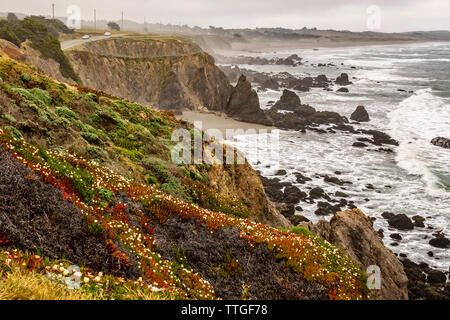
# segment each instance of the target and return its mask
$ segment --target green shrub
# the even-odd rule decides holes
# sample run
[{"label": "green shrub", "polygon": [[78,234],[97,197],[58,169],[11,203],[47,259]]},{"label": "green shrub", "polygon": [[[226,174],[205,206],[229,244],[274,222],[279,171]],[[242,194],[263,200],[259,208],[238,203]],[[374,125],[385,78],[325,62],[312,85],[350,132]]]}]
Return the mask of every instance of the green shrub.
[{"label": "green shrub", "polygon": [[22,73],[24,74],[21,74],[21,77],[22,81],[27,82],[29,82],[31,79],[30,75],[26,73]]},{"label": "green shrub", "polygon": [[312,235],[311,231],[304,227],[299,226],[295,226],[291,228],[290,232],[293,233],[302,235],[307,236],[313,236],[313,233]]},{"label": "green shrub", "polygon": [[17,121],[12,115],[8,114],[3,114],[2,117],[6,120],[11,123],[16,123]]},{"label": "green shrub", "polygon": [[49,93],[48,92],[38,88],[28,89],[21,88],[17,87],[11,89],[12,91],[17,93],[21,95],[23,98],[29,102],[36,102],[40,105],[43,106],[47,106],[51,105],[52,99]]},{"label": "green shrub", "polygon": [[58,107],[56,108],[59,115],[68,119],[77,119],[78,117],[76,113],[70,109],[66,107]]},{"label": "green shrub", "polygon": [[5,126],[5,128],[6,130],[11,132],[16,138],[22,139],[23,137],[22,133],[19,130],[12,126]]},{"label": "green shrub", "polygon": [[114,198],[114,192],[103,187],[99,187],[98,189],[97,187],[97,193],[104,199],[108,201],[110,201],[113,196]]},{"label": "green shrub", "polygon": [[93,158],[100,158],[101,156],[102,149],[100,147],[96,146],[89,146],[87,149],[88,154]]},{"label": "green shrub", "polygon": [[91,234],[96,235],[100,235],[104,233],[106,231],[104,227],[101,225],[97,223],[93,223],[88,225],[88,230]]},{"label": "green shrub", "polygon": [[147,173],[147,180],[148,184],[157,184],[158,180],[157,179],[154,175],[153,172],[149,171]]},{"label": "green shrub", "polygon": [[87,142],[94,144],[99,144],[101,140],[99,139],[98,135],[95,134],[90,132],[82,132],[81,135]]}]

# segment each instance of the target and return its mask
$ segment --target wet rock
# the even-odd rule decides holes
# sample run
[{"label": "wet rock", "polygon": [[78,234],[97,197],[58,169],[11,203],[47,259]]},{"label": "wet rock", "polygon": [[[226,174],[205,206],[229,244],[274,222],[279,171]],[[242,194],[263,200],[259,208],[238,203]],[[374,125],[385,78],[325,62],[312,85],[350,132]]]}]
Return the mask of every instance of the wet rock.
[{"label": "wet rock", "polygon": [[427,280],[429,283],[434,284],[445,284],[446,280],[446,276],[444,273],[444,272],[437,270],[430,270],[428,273]]},{"label": "wet rock", "polygon": [[293,215],[295,216],[291,216],[289,219],[292,224],[292,225],[296,226],[302,222],[309,222],[311,221],[307,218],[301,215]]},{"label": "wet rock", "polygon": [[450,139],[449,139],[442,137],[438,137],[431,140],[431,143],[436,146],[448,149],[450,148]]},{"label": "wet rock", "polygon": [[329,81],[327,77],[326,76],[326,75],[321,74],[323,75],[318,75],[315,79],[316,82],[320,83],[327,82]]},{"label": "wet rock", "polygon": [[278,210],[284,217],[288,218],[294,215],[295,213],[295,208],[293,204],[283,203],[276,203],[276,207]]},{"label": "wet rock", "polygon": [[284,195],[283,202],[288,203],[297,203],[301,200],[305,199],[307,196],[307,194],[298,188],[294,186],[287,186],[284,190]]},{"label": "wet rock", "polygon": [[362,122],[366,122],[370,121],[370,118],[368,113],[364,106],[359,105],[356,109],[351,115],[350,119],[355,121]]},{"label": "wet rock", "polygon": [[322,198],[325,194],[324,190],[320,187],[316,187],[312,189],[311,189],[309,193],[310,200],[311,199],[317,199]]},{"label": "wet rock", "polygon": [[270,78],[271,79],[268,79],[261,84],[261,87],[265,89],[278,90],[279,90],[280,86],[278,82],[274,79]]},{"label": "wet rock", "polygon": [[435,238],[430,240],[429,243],[431,246],[439,248],[450,248],[450,240],[445,237],[446,236],[440,235]]},{"label": "wet rock", "polygon": [[424,224],[425,218],[422,217],[418,215],[414,216],[412,218],[413,222],[414,220],[414,225],[415,227],[419,227],[424,228],[425,226]]},{"label": "wet rock", "polygon": [[334,206],[330,204],[327,202],[323,202],[319,201],[317,204],[318,208],[315,212],[315,214],[321,216],[332,215],[336,213],[337,212],[341,211],[341,208],[337,205]]},{"label": "wet rock", "polygon": [[285,89],[280,99],[272,108],[276,110],[285,110],[294,111],[301,107],[301,103],[300,99],[296,93],[292,91]]},{"label": "wet rock", "polygon": [[293,174],[297,177],[296,178],[297,183],[303,184],[307,182],[308,181],[312,181],[312,179],[303,175],[303,174],[297,172],[297,173]]},{"label": "wet rock", "polygon": [[345,182],[336,177],[326,175],[324,178],[324,180],[325,182],[334,184],[342,186]]},{"label": "wet rock", "polygon": [[387,134],[383,132],[375,130],[367,130],[361,129],[357,131],[364,134],[371,135],[373,139],[369,142],[375,145],[380,146],[384,144],[386,144],[398,146],[398,141],[392,138]]},{"label": "wet rock", "polygon": [[396,233],[392,234],[390,236],[392,239],[399,240],[399,241],[403,239],[402,238],[400,234]]},{"label": "wet rock", "polygon": [[257,93],[252,89],[250,83],[243,74],[239,79],[238,83],[232,90],[226,110],[227,115],[241,121],[256,122],[260,123],[266,121],[265,113],[260,109],[259,99]]},{"label": "wet rock", "polygon": [[288,171],[282,169],[278,170],[275,174],[275,176],[284,176],[288,173],[286,172]]},{"label": "wet rock", "polygon": [[350,196],[349,195],[341,191],[336,191],[335,195],[338,197],[346,198]]},{"label": "wet rock", "polygon": [[342,86],[346,86],[351,84],[353,83],[349,81],[349,77],[348,74],[344,73],[342,73],[338,78],[337,76],[335,83]]},{"label": "wet rock", "polygon": [[388,222],[390,226],[395,228],[399,230],[412,230],[414,227],[414,225],[409,217],[404,214],[397,214],[399,215],[395,215],[388,219]]},{"label": "wet rock", "polygon": [[353,147],[364,148],[362,147],[366,147],[368,146],[364,143],[360,142],[356,142],[352,144]]},{"label": "wet rock", "polygon": [[336,91],[338,92],[343,93],[349,93],[349,89],[347,88],[340,88]]},{"label": "wet rock", "polygon": [[315,234],[323,238],[338,247],[343,248],[347,255],[360,265],[364,271],[371,265],[376,265],[381,269],[382,279],[379,294],[379,299],[408,299],[407,285],[408,281],[402,265],[395,255],[384,245],[378,233],[373,229],[373,225],[371,220],[359,210],[355,209],[336,213],[329,222],[322,220],[312,227],[311,231]]},{"label": "wet rock", "polygon": [[389,219],[395,216],[395,214],[390,212],[383,212],[382,215],[383,218],[388,219]]}]

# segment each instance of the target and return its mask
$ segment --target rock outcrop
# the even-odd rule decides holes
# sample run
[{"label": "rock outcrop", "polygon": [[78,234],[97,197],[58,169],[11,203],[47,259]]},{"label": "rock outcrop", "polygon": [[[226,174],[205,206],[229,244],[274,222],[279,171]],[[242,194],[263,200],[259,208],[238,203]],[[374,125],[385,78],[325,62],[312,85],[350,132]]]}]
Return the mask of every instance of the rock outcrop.
[{"label": "rock outcrop", "polygon": [[431,143],[436,146],[448,149],[450,149],[450,139],[449,139],[442,137],[438,137],[433,139],[432,139]]},{"label": "rock outcrop", "polygon": [[331,243],[343,249],[349,257],[359,264],[365,271],[370,265],[375,265],[379,267],[381,271],[381,289],[379,292],[379,299],[408,299],[408,294],[407,287],[408,279],[401,263],[394,254],[389,249],[385,247],[379,235],[373,228],[373,221],[358,209],[354,209],[336,213],[329,222],[321,220],[315,225],[310,224],[311,231],[315,234],[322,237]]},{"label": "rock outcrop", "polygon": [[267,197],[260,179],[257,173],[253,169],[247,161],[244,165],[235,166],[233,165],[228,166],[212,165],[208,174],[208,185],[222,195],[232,198],[238,198],[248,204],[248,207],[252,215],[250,219],[272,226],[280,226],[285,228],[290,227],[289,221],[278,212],[275,206]]},{"label": "rock outcrop", "polygon": [[336,78],[335,83],[342,86],[346,86],[352,84],[352,83],[350,80],[349,82],[349,78],[348,74],[344,73],[343,73],[338,77]]},{"label": "rock outcrop", "polygon": [[370,121],[370,118],[368,113],[364,106],[358,106],[354,112],[351,115],[350,119],[355,121],[362,122],[366,122]]},{"label": "rock outcrop", "polygon": [[301,106],[301,101],[297,94],[296,93],[289,90],[285,89],[280,99],[272,108],[276,110],[283,110],[294,111],[300,108]]},{"label": "rock outcrop", "polygon": [[246,77],[242,75],[239,79],[237,85],[233,88],[229,99],[228,104],[225,110],[226,114],[238,120],[250,122],[264,122],[266,118],[263,111],[260,107],[259,100],[257,93],[253,90],[249,81],[247,81]]},{"label": "rock outcrop", "polygon": [[194,44],[180,38],[170,37],[157,37],[143,36],[139,37],[111,39],[86,43],[82,46],[74,48],[66,53],[85,86],[106,92],[115,96],[122,97],[149,106],[156,106],[162,109],[178,112],[185,110],[206,110],[221,111],[225,110],[232,88],[224,73],[216,66],[213,57],[204,52]]}]

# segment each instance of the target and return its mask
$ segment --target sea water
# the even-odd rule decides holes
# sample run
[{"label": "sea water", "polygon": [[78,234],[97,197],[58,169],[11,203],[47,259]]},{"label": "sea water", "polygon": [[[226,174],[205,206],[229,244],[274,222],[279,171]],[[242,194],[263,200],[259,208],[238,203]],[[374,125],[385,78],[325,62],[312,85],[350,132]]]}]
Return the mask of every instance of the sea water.
[{"label": "sea water", "polygon": [[[439,231],[450,237],[450,150],[434,146],[429,141],[438,136],[450,138],[450,43],[423,43],[414,44],[311,50],[300,50],[261,54],[266,57],[286,57],[294,53],[304,58],[305,64],[300,66],[244,65],[240,67],[268,73],[288,72],[298,77],[325,75],[330,78],[334,78],[344,72],[348,73],[353,84],[347,87],[351,93],[337,93],[338,86],[333,87],[333,92],[314,87],[310,92],[297,92],[303,103],[313,106],[318,110],[335,111],[348,118],[358,105],[365,105],[372,120],[368,123],[356,125],[355,128],[376,129],[387,133],[400,142],[398,147],[384,146],[393,149],[393,153],[370,151],[379,147],[357,148],[351,146],[357,136],[343,132],[320,134],[314,132],[280,131],[280,154],[276,162],[261,156],[254,147],[257,137],[249,135],[235,137],[235,145],[245,153],[253,167],[271,179],[280,168],[286,170],[288,175],[280,177],[282,181],[289,181],[304,191],[319,186],[334,198],[334,193],[339,190],[349,195],[347,200],[351,200],[370,217],[375,217],[374,226],[376,230],[384,229],[384,244],[397,254],[404,253],[413,261],[428,263],[433,267],[448,271],[450,263],[450,253],[448,249],[434,248],[428,244],[434,233]],[[403,213],[411,217],[419,215],[425,218],[425,228],[416,227],[410,231],[402,231],[391,228],[381,215],[385,210],[396,214]],[[268,102],[278,100],[283,92],[270,90],[265,92],[258,92],[262,108],[269,108]],[[303,211],[296,211],[315,222],[322,218],[313,214],[318,205],[300,202]],[[336,175],[336,171],[342,172],[338,179],[353,182],[342,186],[326,183],[318,174]],[[298,184],[294,175],[297,171],[313,179],[305,184]],[[400,233],[403,239],[397,242],[388,236],[393,233]],[[317,67],[318,63],[331,63],[336,66]],[[368,184],[374,185],[375,189],[367,188]],[[428,255],[429,250],[434,253],[433,258]]]}]

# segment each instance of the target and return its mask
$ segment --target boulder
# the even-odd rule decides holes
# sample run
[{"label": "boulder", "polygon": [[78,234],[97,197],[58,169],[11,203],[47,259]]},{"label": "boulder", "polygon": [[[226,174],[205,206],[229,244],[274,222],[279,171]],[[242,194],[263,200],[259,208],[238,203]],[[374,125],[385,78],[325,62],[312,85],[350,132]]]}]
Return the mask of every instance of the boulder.
[{"label": "boulder", "polygon": [[319,201],[317,204],[318,208],[314,213],[319,216],[323,216],[332,215],[341,210],[341,207],[338,205],[331,205],[330,203],[326,202]]},{"label": "boulder", "polygon": [[294,215],[295,213],[295,209],[294,204],[280,203],[276,203],[275,205],[278,210],[284,217],[288,218]]},{"label": "boulder", "polygon": [[283,202],[288,203],[297,203],[301,200],[306,198],[307,196],[307,194],[298,188],[294,186],[287,186],[284,190],[284,195]]},{"label": "boulder", "polygon": [[316,187],[312,189],[311,189],[309,193],[310,200],[311,199],[318,199],[324,196],[325,194],[324,190],[320,187]]},{"label": "boulder", "polygon": [[354,112],[351,115],[350,119],[355,121],[362,122],[366,122],[370,121],[370,118],[368,113],[364,106],[358,106]]},{"label": "boulder", "polygon": [[290,217],[289,218],[289,219],[293,226],[296,226],[303,222],[310,222],[310,220],[302,215],[295,215]]},{"label": "boulder", "polygon": [[442,235],[438,235],[437,237],[430,240],[429,243],[432,246],[438,248],[450,248],[450,240],[446,238],[446,237]]},{"label": "boulder", "polygon": [[410,218],[404,214],[399,214],[393,216],[388,219],[388,223],[390,226],[395,228],[399,230],[412,230],[414,227],[414,225]]},{"label": "boulder", "polygon": [[408,294],[407,285],[408,281],[402,265],[393,252],[385,247],[378,233],[374,230],[372,220],[358,209],[353,209],[342,212],[338,212],[331,218],[330,222],[323,220],[313,226],[311,231],[315,234],[321,237],[338,247],[343,248],[347,255],[360,265],[363,270],[367,270],[369,266],[375,265],[379,267],[381,272],[381,289],[378,293],[379,299],[400,300],[408,299]]},{"label": "boulder", "polygon": [[346,86],[351,84],[353,83],[349,81],[349,77],[348,74],[344,73],[342,73],[338,78],[337,76],[335,83],[342,86]]},{"label": "boulder", "polygon": [[276,110],[285,110],[294,111],[301,107],[301,103],[300,99],[296,93],[292,91],[285,89],[279,101],[272,107]]},{"label": "boulder", "polygon": [[336,91],[342,93],[348,93],[349,91],[349,89],[347,88],[340,88]]},{"label": "boulder", "polygon": [[418,215],[414,216],[412,218],[413,222],[414,220],[414,225],[415,227],[419,227],[424,228],[425,226],[424,224],[425,218],[422,217]]},{"label": "boulder", "polygon": [[450,139],[449,139],[442,137],[438,137],[431,140],[431,143],[436,146],[448,149],[450,149]]},{"label": "boulder", "polygon": [[268,79],[261,84],[261,87],[265,89],[278,90],[279,90],[280,86],[278,82],[274,79],[270,78],[271,79]]},{"label": "boulder", "polygon": [[261,123],[267,120],[263,111],[260,107],[259,100],[257,93],[252,88],[250,83],[245,76],[241,75],[237,84],[232,90],[231,96],[230,96],[226,110],[226,114],[235,119],[238,120],[250,122],[256,122]]},{"label": "boulder", "polygon": [[444,272],[437,270],[429,270],[428,272],[427,281],[431,284],[445,284],[446,280],[446,276],[444,273]]}]

